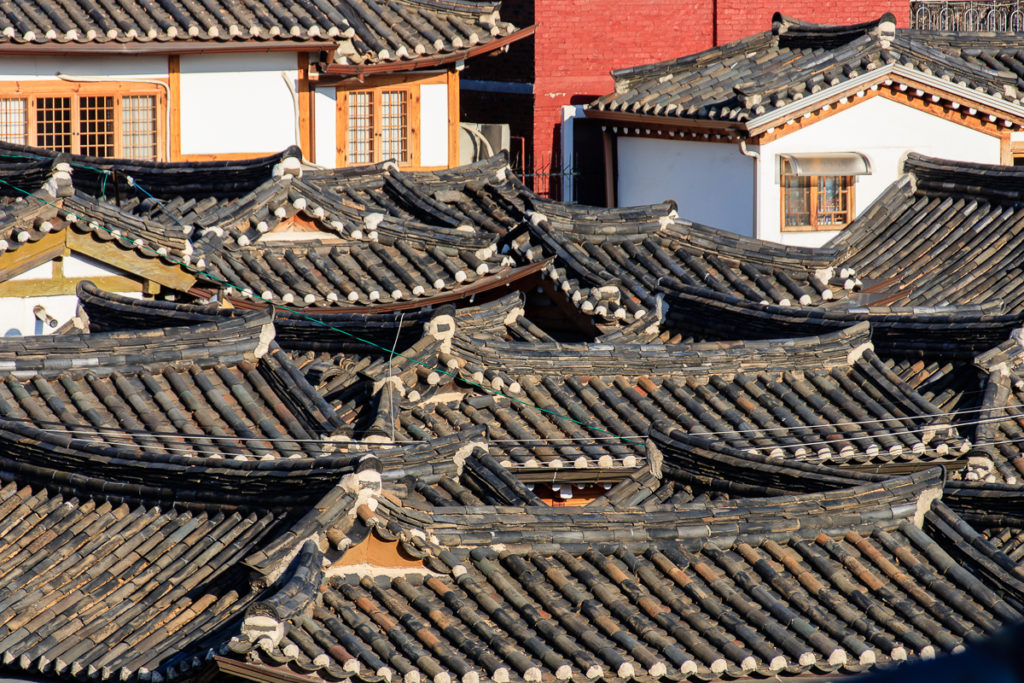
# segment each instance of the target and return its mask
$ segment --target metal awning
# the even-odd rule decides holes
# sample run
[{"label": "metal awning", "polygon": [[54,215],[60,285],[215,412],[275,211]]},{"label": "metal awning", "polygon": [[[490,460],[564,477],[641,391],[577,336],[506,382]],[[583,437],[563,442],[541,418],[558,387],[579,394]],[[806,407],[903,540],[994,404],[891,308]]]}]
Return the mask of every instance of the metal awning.
[{"label": "metal awning", "polygon": [[866,175],[871,173],[871,167],[868,159],[865,155],[855,152],[833,152],[829,153],[794,153],[780,154],[779,158],[788,161],[791,174],[798,176],[843,176]]}]

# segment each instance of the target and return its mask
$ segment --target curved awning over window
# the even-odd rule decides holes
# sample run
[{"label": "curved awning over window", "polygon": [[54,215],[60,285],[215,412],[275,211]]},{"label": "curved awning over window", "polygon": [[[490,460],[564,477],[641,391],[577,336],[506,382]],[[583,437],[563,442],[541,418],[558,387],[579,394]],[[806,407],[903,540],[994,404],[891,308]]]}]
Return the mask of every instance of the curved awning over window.
[{"label": "curved awning over window", "polygon": [[780,154],[779,157],[787,161],[789,165],[789,171],[795,176],[843,176],[866,175],[871,173],[871,167],[868,159],[865,155],[855,152],[833,152],[831,153],[794,153]]}]

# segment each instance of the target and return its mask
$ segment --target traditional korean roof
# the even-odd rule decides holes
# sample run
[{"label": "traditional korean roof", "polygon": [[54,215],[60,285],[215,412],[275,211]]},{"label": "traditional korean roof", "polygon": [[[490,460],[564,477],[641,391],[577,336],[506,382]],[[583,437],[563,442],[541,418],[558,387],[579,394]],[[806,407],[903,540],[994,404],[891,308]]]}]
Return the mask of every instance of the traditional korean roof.
[{"label": "traditional korean roof", "polygon": [[656,117],[663,123],[709,122],[719,124],[720,133],[758,134],[808,112],[855,100],[880,89],[927,103],[938,102],[958,110],[963,102],[972,102],[972,116],[998,126],[1022,123],[1021,90],[1024,83],[1015,50],[1015,38],[990,34],[970,36],[968,44],[947,36],[896,28],[894,15],[885,14],[878,20],[850,26],[827,26],[806,23],[775,13],[771,30],[679,59],[613,71],[615,91],[589,105],[595,116],[630,121],[629,115]]},{"label": "traditional korean roof", "polygon": [[513,242],[513,250],[526,260],[556,257],[544,274],[581,308],[596,310],[597,291],[602,312],[627,321],[660,308],[665,332],[691,339],[763,338],[819,334],[870,319],[877,348],[886,355],[957,352],[968,358],[997,344],[1024,321],[1024,298],[1015,270],[1018,259],[1023,172],[1012,167],[954,162],[910,154],[903,164],[903,174],[863,214],[826,246],[812,249],[768,243],[691,223],[675,216],[675,207],[636,207],[631,217],[618,217],[599,209],[567,211],[557,204],[532,203],[530,234]]},{"label": "traditional korean roof", "polygon": [[[1018,620],[1023,583],[1010,562],[934,497],[942,482],[934,471],[827,492],[654,508],[641,512],[557,508],[443,507],[416,513],[382,497],[376,508],[361,508],[349,541],[361,525],[365,534],[396,541],[424,566],[368,574],[363,567],[331,566],[322,576],[319,591],[308,589],[286,609],[264,610],[263,629],[245,631],[229,646],[234,656],[250,663],[220,661],[223,670],[274,673],[297,671],[327,679],[348,677],[443,681],[572,680],[676,680],[680,677],[710,680],[756,674],[784,676],[861,671],[872,666],[962,649],[964,643]],[[327,555],[307,544],[301,561],[314,570]],[[982,567],[994,568],[983,581],[974,573]]]},{"label": "traditional korean roof", "polygon": [[224,0],[211,3],[184,2],[176,5],[119,0],[101,12],[84,0],[65,0],[55,3],[23,1],[0,12],[0,22],[6,52],[26,52],[28,48],[73,49],[80,46],[114,50],[157,48],[169,53],[194,43],[228,48],[253,43],[287,43],[300,50],[304,43],[325,49],[340,46],[337,57],[341,64],[395,64],[435,58],[463,59],[468,51],[474,53],[515,33],[517,28],[500,18],[500,2],[412,0],[346,0],[340,3],[264,0],[252,3]]},{"label": "traditional korean roof", "polygon": [[[42,464],[47,458],[67,459],[69,447],[95,470],[101,460],[110,460],[109,467],[127,469],[133,460],[139,461],[134,467],[144,470],[174,460],[187,469],[190,458],[197,455],[243,460],[301,455],[312,458],[331,450],[326,438],[343,426],[273,339],[270,313],[262,311],[190,327],[85,335],[6,338],[0,341],[0,367],[4,372],[0,394],[0,429],[4,467],[51,481]],[[176,479],[166,482],[172,498]]]}]

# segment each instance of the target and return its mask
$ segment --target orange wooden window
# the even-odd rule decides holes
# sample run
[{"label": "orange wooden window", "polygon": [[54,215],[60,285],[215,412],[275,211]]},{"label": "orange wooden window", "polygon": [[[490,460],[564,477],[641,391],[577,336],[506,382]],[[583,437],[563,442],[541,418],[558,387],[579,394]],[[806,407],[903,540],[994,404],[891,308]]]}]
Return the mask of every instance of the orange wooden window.
[{"label": "orange wooden window", "polygon": [[792,173],[788,161],[783,160],[781,174],[782,231],[840,230],[853,219],[854,205],[854,176],[798,176]]},{"label": "orange wooden window", "polygon": [[[39,82],[39,83],[0,84],[0,140],[61,151],[100,157],[120,157],[151,160],[161,159],[165,123],[162,109],[165,99],[160,88],[145,84]],[[6,95],[13,86],[17,92]]]},{"label": "orange wooden window", "polygon": [[339,90],[338,136],[339,142],[339,165],[357,165],[392,160],[404,167],[415,167],[418,162],[418,131],[419,105],[418,88],[389,86],[385,88],[349,91]]}]

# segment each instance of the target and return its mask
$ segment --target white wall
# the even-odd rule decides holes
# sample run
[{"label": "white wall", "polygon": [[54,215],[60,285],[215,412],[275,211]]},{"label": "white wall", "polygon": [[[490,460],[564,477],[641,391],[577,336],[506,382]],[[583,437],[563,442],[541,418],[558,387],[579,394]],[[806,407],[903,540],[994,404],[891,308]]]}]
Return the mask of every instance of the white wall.
[{"label": "white wall", "polygon": [[37,320],[33,312],[34,306],[41,305],[58,321],[58,327],[72,318],[76,312],[78,300],[75,295],[61,295],[57,296],[18,298],[0,298],[0,336],[20,336],[50,334],[54,329]]},{"label": "white wall", "polygon": [[669,199],[676,200],[680,217],[749,236],[753,236],[754,195],[753,190],[754,160],[741,154],[737,144],[683,141],[667,139],[619,137],[617,141],[618,163],[618,206],[632,206],[656,203]]},{"label": "white wall", "polygon": [[193,154],[275,152],[297,143],[295,100],[282,73],[297,91],[298,65],[296,53],[183,55],[180,60],[182,154]]},{"label": "white wall", "polygon": [[314,137],[315,164],[329,168],[335,168],[337,161],[337,90],[333,88],[314,88],[314,120],[315,124]]},{"label": "white wall", "polygon": [[1000,144],[999,139],[882,97],[877,96],[760,147],[759,194],[759,238],[796,245],[819,246],[838,233],[833,231],[811,232],[780,232],[781,198],[777,157],[781,153],[822,152],[860,152],[870,159],[872,174],[857,177],[855,189],[855,207],[858,215],[897,178],[898,163],[906,152],[911,151],[947,159],[994,164],[1000,163]]},{"label": "white wall", "polygon": [[441,84],[428,84],[420,86],[420,166],[448,166],[448,91],[447,84]]},{"label": "white wall", "polygon": [[55,80],[58,72],[71,76],[105,77],[114,80],[121,78],[135,78],[166,79],[168,74],[168,56],[86,56],[76,55],[63,57],[59,56],[5,56],[0,62],[0,80]]}]

